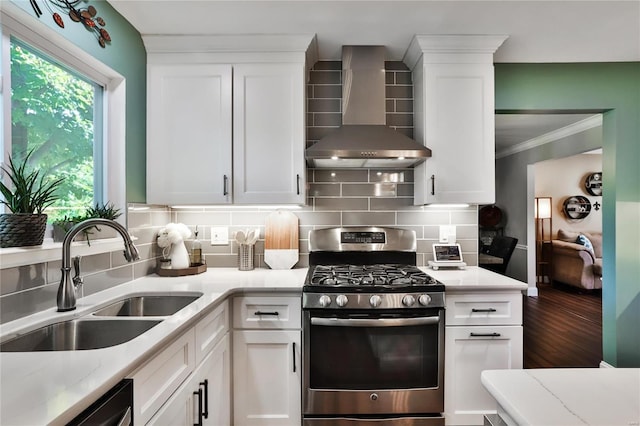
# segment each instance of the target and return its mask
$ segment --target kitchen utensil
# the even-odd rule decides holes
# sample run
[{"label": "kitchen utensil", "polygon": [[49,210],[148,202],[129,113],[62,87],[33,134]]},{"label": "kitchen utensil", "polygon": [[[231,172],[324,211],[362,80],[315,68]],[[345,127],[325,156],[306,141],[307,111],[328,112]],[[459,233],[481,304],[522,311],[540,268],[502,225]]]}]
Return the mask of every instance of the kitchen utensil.
[{"label": "kitchen utensil", "polygon": [[266,218],[265,235],[265,246],[264,259],[265,263],[273,269],[289,269],[297,263],[299,258],[299,219],[292,213],[288,211],[274,211]]},{"label": "kitchen utensil", "polygon": [[252,241],[254,238],[255,230],[247,230],[245,240],[245,244],[250,245],[254,244],[252,242]]},{"label": "kitchen utensil", "polygon": [[246,236],[243,230],[238,230],[235,235],[236,242],[241,245],[246,244]]},{"label": "kitchen utensil", "polygon": [[252,244],[252,245],[256,243],[260,235],[260,230],[261,229],[257,228],[253,231],[254,233],[252,238],[249,242],[248,240],[248,244]]}]

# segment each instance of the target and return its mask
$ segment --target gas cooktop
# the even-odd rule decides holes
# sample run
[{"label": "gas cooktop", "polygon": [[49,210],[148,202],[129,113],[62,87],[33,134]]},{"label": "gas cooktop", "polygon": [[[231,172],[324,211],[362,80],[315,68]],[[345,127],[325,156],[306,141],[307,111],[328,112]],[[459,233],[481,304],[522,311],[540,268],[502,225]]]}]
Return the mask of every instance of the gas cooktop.
[{"label": "gas cooktop", "polygon": [[310,268],[305,284],[304,290],[308,291],[339,292],[347,290],[351,291],[384,292],[415,290],[419,288],[430,291],[444,291],[442,284],[413,265],[385,264],[363,265],[346,265],[317,265]]}]

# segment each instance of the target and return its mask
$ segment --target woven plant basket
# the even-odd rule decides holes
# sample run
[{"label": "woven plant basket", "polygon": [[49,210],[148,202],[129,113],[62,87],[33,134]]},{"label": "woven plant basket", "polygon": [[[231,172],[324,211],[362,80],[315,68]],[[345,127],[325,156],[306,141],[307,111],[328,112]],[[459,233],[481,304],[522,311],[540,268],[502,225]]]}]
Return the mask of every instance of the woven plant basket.
[{"label": "woven plant basket", "polygon": [[42,245],[46,228],[47,214],[0,214],[0,248],[34,246]]}]

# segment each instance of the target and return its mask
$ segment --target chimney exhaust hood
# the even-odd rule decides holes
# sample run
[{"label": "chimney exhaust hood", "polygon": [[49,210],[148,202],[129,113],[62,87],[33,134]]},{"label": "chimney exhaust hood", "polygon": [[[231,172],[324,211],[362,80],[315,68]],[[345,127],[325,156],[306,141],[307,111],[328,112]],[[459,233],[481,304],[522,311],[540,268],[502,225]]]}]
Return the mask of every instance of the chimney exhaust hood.
[{"label": "chimney exhaust hood", "polygon": [[406,168],[421,163],[431,156],[431,150],[414,140],[386,126],[385,79],[385,46],[343,46],[342,51],[343,84],[342,89],[342,126],[326,136],[306,150],[306,158],[309,166],[319,168]]}]

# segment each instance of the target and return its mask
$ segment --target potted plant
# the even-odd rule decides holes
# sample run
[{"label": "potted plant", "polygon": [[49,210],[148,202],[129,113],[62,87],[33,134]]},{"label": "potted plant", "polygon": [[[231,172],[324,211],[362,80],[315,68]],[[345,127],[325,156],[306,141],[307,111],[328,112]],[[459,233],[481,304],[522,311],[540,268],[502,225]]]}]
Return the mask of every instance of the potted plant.
[{"label": "potted plant", "polygon": [[[53,223],[54,241],[59,242],[63,241],[65,234],[76,224],[90,218],[102,218],[115,220],[123,214],[112,202],[107,202],[106,204],[98,203],[87,209],[84,215],[79,215],[70,217],[66,216],[61,220]],[[104,230],[97,226],[83,230],[83,235],[90,246],[90,235],[101,238],[108,238],[117,236],[115,230],[108,228]]]},{"label": "potted plant", "polygon": [[13,159],[9,157],[9,165],[1,167],[2,172],[10,179],[10,187],[0,180],[0,188],[3,198],[0,202],[6,206],[11,213],[0,214],[0,248],[30,246],[41,245],[43,240],[46,227],[47,215],[42,212],[59,198],[55,194],[63,179],[48,180],[41,174],[41,170],[31,170],[28,166],[28,161],[33,151],[30,151],[20,163],[16,163]]}]

